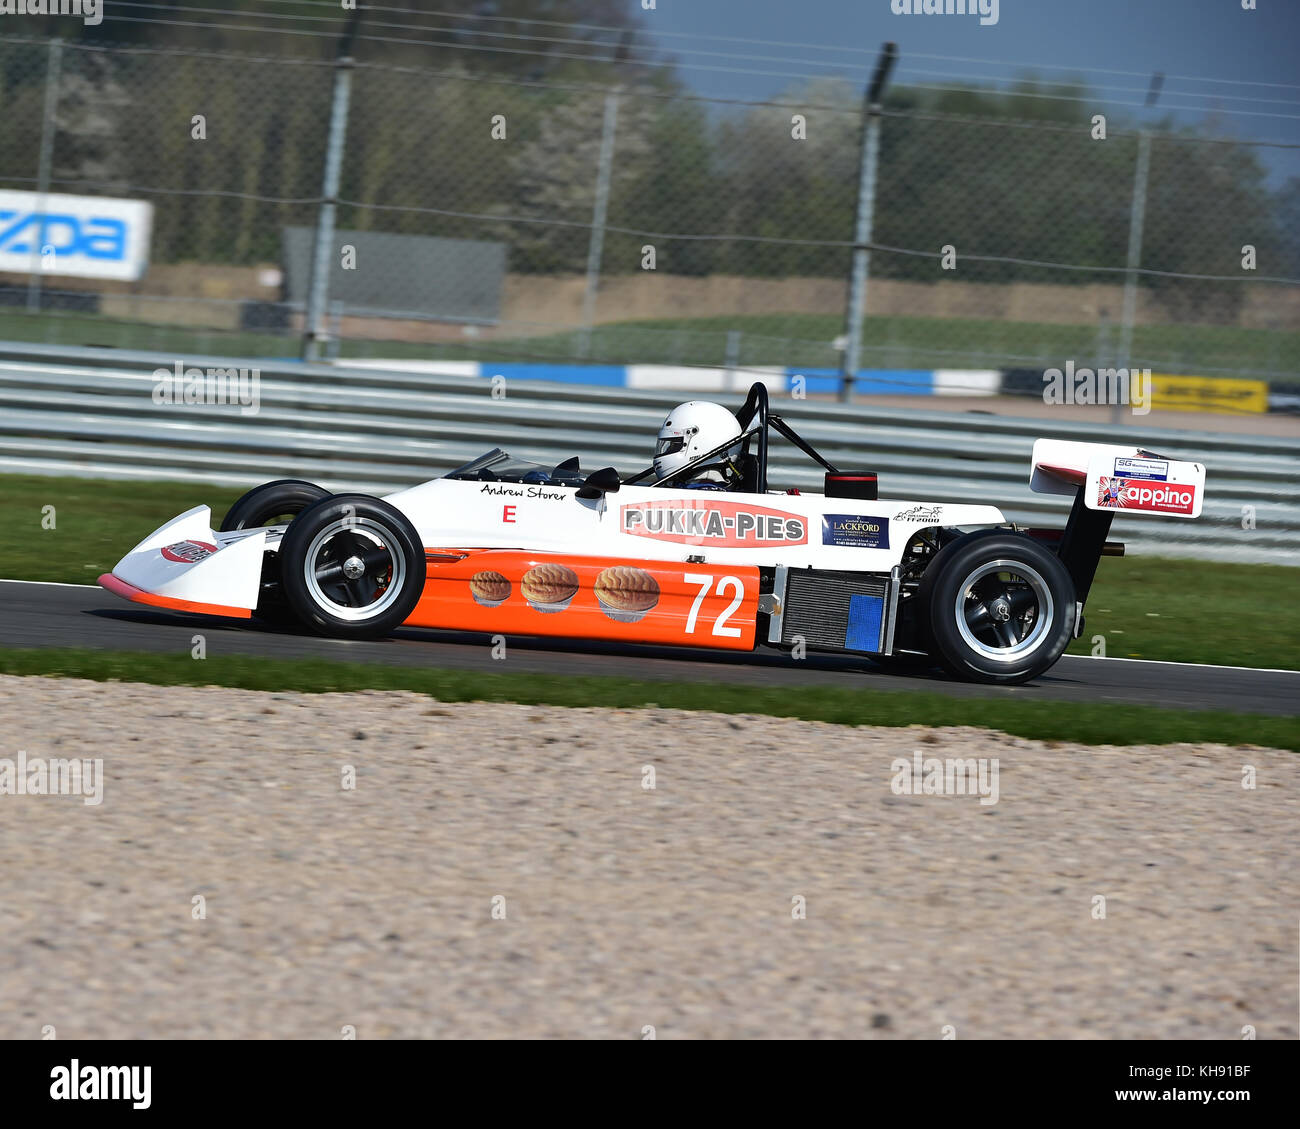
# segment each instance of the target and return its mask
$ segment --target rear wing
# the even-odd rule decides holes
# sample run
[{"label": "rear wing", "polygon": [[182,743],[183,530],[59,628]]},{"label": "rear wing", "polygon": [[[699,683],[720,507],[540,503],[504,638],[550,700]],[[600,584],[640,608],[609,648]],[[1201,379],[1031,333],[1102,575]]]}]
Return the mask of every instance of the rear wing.
[{"label": "rear wing", "polygon": [[1089,510],[1161,515],[1194,519],[1200,516],[1204,497],[1206,473],[1203,464],[1168,459],[1141,448],[1040,439],[1034,443],[1030,484],[1034,492],[1071,495],[1082,487],[1084,504]]},{"label": "rear wing", "polygon": [[1090,588],[1099,558],[1107,549],[1106,539],[1115,513],[1148,514],[1194,519],[1201,515],[1207,473],[1203,464],[1170,459],[1137,447],[1041,439],[1034,442],[1030,487],[1033,492],[1073,496],[1074,503],[1057,552],[1073,578],[1080,611]]}]

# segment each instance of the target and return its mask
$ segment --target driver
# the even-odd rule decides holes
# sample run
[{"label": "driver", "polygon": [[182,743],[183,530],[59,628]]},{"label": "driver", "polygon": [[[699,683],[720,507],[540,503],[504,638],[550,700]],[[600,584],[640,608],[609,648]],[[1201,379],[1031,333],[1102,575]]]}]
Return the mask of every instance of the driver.
[{"label": "driver", "polygon": [[[689,401],[674,408],[659,431],[653,462],[655,477],[661,480],[708,452],[731,440],[739,439],[742,433],[739,421],[730,411],[717,403],[702,401]],[[724,490],[739,488],[740,472],[735,463],[736,449],[734,445],[718,453],[714,459],[695,468],[690,479],[678,484],[686,488]]]}]

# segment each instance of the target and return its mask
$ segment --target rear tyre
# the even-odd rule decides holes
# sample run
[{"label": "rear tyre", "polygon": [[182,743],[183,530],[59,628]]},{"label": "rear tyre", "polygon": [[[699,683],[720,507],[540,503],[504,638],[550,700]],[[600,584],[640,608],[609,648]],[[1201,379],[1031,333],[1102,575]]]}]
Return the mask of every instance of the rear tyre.
[{"label": "rear tyre", "polygon": [[303,480],[286,479],[268,482],[247,492],[233,504],[221,523],[220,531],[225,532],[256,528],[268,525],[286,524],[307,507],[330,495],[321,487]]},{"label": "rear tyre", "polygon": [[425,582],[425,557],[419,535],[408,519],[392,505],[367,495],[330,495],[301,512],[288,527],[280,546],[280,584],[286,603],[301,624],[320,634],[341,638],[373,638],[391,632],[409,617],[420,597]]},{"label": "rear tyre", "polygon": [[1057,661],[1072,638],[1076,611],[1075,590],[1068,571],[1056,555],[1026,536],[998,530],[971,533],[947,545],[925,571],[918,593],[930,650],[949,673],[969,681],[1002,684],[1023,683],[1043,673]]}]

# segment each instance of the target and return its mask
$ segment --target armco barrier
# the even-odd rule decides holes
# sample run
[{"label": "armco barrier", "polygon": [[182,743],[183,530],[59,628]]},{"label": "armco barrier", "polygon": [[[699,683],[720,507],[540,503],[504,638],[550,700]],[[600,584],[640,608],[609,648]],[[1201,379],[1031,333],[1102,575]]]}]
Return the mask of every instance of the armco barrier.
[{"label": "armco barrier", "polygon": [[[580,455],[584,467],[614,466],[625,472],[645,466],[665,410],[683,396],[668,390],[573,385],[506,377],[503,383],[482,379],[468,362],[448,362],[444,374],[262,361],[259,412],[244,416],[238,408],[155,404],[155,370],[183,366],[239,368],[235,359],[0,343],[0,472],[206,482],[245,487],[271,477],[303,477],[333,488],[385,491],[432,477],[496,445],[542,461]],[[1116,428],[928,408],[885,409],[815,400],[793,401],[778,391],[779,407],[833,463],[876,468],[886,497],[974,501],[999,505],[1015,522],[1062,524],[1067,500],[1028,491],[1029,459],[1035,437],[1132,442],[1165,454],[1206,463],[1210,480],[1203,518],[1196,522],[1117,515],[1113,534],[1139,553],[1292,563],[1300,562],[1300,439],[1149,429],[1138,418]],[[789,444],[776,439],[770,453],[773,486],[820,489],[821,471]],[[709,393],[734,406],[754,374],[740,372],[733,392]]]},{"label": "armco barrier", "polygon": [[[677,365],[601,365],[375,360],[345,362],[351,366],[437,374],[453,372],[459,375],[502,376],[509,380],[534,380],[646,390],[672,390],[700,394],[743,390],[755,379],[763,379],[774,392],[799,390],[808,395],[835,395],[842,389],[842,375],[834,369],[768,367],[739,369]],[[1046,385],[1043,369],[976,370],[972,369],[907,370],[889,369],[861,369],[854,379],[855,394],[979,397],[1007,394],[1041,396]],[[1266,381],[1232,378],[1151,374],[1151,409],[1245,413],[1294,410],[1294,390],[1281,386],[1271,391]]]}]

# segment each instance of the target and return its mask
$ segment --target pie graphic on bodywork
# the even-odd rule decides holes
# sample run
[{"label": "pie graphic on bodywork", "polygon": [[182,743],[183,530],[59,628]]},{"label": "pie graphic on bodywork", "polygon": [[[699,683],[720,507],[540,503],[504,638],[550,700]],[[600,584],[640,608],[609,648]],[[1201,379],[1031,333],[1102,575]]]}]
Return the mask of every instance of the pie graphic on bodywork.
[{"label": "pie graphic on bodywork", "polygon": [[487,607],[497,607],[511,596],[512,586],[509,580],[499,572],[491,570],[484,570],[474,574],[469,583],[471,594],[476,602]]},{"label": "pie graphic on bodywork", "polygon": [[565,609],[579,589],[579,577],[574,570],[565,565],[549,563],[535,566],[525,573],[521,582],[521,589],[526,600],[539,611],[551,613]]},{"label": "pie graphic on bodywork", "polygon": [[660,597],[660,587],[653,575],[642,569],[630,566],[613,566],[603,570],[597,578],[594,589],[600,606],[609,617],[621,622],[636,622],[657,605]]}]

